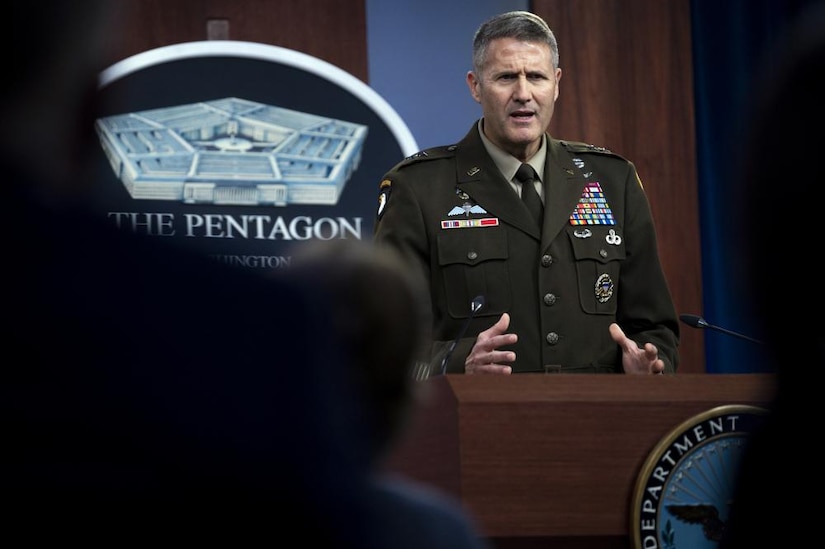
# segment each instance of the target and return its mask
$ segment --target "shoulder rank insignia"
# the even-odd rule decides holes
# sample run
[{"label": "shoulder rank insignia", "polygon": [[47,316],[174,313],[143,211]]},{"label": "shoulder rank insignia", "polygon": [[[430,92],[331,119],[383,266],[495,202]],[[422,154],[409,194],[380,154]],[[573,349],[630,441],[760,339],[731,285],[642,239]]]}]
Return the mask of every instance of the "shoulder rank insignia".
[{"label": "shoulder rank insignia", "polygon": [[582,142],[570,141],[559,141],[559,143],[571,152],[593,152],[615,155],[617,154],[604,147]]},{"label": "shoulder rank insignia", "polygon": [[450,146],[443,146],[435,147],[419,151],[405,158],[396,165],[394,169],[399,169],[412,164],[423,161],[432,160],[454,156],[456,147],[452,145]]}]

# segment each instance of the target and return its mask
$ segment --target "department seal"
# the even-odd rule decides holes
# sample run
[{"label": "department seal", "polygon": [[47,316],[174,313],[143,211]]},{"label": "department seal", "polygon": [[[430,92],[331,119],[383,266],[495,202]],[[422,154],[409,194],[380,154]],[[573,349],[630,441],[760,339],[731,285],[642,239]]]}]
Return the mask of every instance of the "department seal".
[{"label": "department seal", "polygon": [[723,405],[696,415],[675,428],[661,440],[644,463],[636,483],[631,510],[631,533],[634,549],[691,549],[716,548],[724,535],[727,517],[732,506],[736,472],[749,435],[763,423],[767,409],[746,405]]}]

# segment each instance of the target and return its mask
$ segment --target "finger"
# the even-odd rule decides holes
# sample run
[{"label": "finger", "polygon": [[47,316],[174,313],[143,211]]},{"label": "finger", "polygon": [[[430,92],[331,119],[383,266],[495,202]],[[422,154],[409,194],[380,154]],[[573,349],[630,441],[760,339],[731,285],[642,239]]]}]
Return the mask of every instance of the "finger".
[{"label": "finger", "polygon": [[496,323],[487,330],[481,333],[489,334],[491,337],[497,335],[505,333],[509,326],[510,318],[508,313],[503,313]]},{"label": "finger", "polygon": [[612,339],[618,344],[625,347],[627,338],[625,334],[616,322],[609,325],[609,332]]},{"label": "finger", "polygon": [[477,366],[472,369],[465,372],[471,374],[485,374],[506,375],[510,375],[512,372],[512,367],[504,365],[494,364],[488,364],[481,366]]},{"label": "finger", "polygon": [[486,351],[491,352],[502,347],[512,345],[516,343],[518,338],[516,334],[503,334],[491,338],[485,341],[483,345]]},{"label": "finger", "polygon": [[465,372],[473,369],[492,365],[497,366],[505,366],[515,361],[516,357],[515,353],[511,351],[500,351],[492,350],[489,352],[480,352],[475,348],[465,361]]},{"label": "finger", "polygon": [[621,347],[623,352],[632,356],[639,354],[641,350],[638,346],[635,341],[628,337],[619,326],[618,324],[612,323],[609,327],[610,334],[614,341]]},{"label": "finger", "polygon": [[652,373],[655,374],[661,374],[664,372],[665,366],[664,361],[660,359],[657,359],[653,364],[652,369]]},{"label": "finger", "polygon": [[495,365],[506,364],[515,362],[516,356],[514,352],[510,351],[495,351],[489,354],[489,363]]},{"label": "finger", "polygon": [[509,333],[493,335],[487,332],[483,332],[478,335],[473,351],[478,350],[486,352],[491,352],[501,347],[515,344],[518,339],[517,334]]}]

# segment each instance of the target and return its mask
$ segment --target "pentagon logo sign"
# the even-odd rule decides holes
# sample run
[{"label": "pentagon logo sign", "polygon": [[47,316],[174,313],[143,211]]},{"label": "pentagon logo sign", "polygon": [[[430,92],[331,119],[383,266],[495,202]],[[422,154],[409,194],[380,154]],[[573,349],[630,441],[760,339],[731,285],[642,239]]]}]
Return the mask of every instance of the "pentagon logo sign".
[{"label": "pentagon logo sign", "polygon": [[289,268],[296,248],[311,240],[370,239],[375,215],[376,188],[387,170],[418,148],[408,128],[389,104],[365,83],[330,63],[296,51],[265,44],[225,40],[212,40],[169,45],[137,54],[106,69],[99,77],[99,108],[94,129],[102,147],[90,168],[91,199],[98,212],[119,229],[197,251],[221,263],[264,270]]},{"label": "pentagon logo sign", "polygon": [[360,162],[362,146],[367,134],[367,126],[290,110],[237,98],[215,100],[111,116],[97,120],[96,129],[113,169],[133,198],[236,205],[336,204],[344,186]]}]

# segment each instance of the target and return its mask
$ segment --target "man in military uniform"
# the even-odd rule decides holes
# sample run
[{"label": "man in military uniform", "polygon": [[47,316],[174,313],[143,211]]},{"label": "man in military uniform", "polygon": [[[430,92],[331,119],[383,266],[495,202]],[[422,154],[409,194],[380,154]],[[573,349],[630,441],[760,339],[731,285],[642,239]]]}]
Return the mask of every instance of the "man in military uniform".
[{"label": "man in military uniform", "polygon": [[660,263],[652,214],[634,164],[604,148],[554,139],[547,132],[559,90],[560,73],[557,40],[545,21],[532,13],[521,11],[499,14],[480,26],[473,40],[473,70],[466,75],[471,94],[482,107],[482,116],[458,144],[424,150],[398,163],[381,180],[374,242],[394,247],[430,281],[433,344],[426,357],[430,375],[441,373],[579,372],[673,373],[678,365],[679,330],[675,309]]}]

